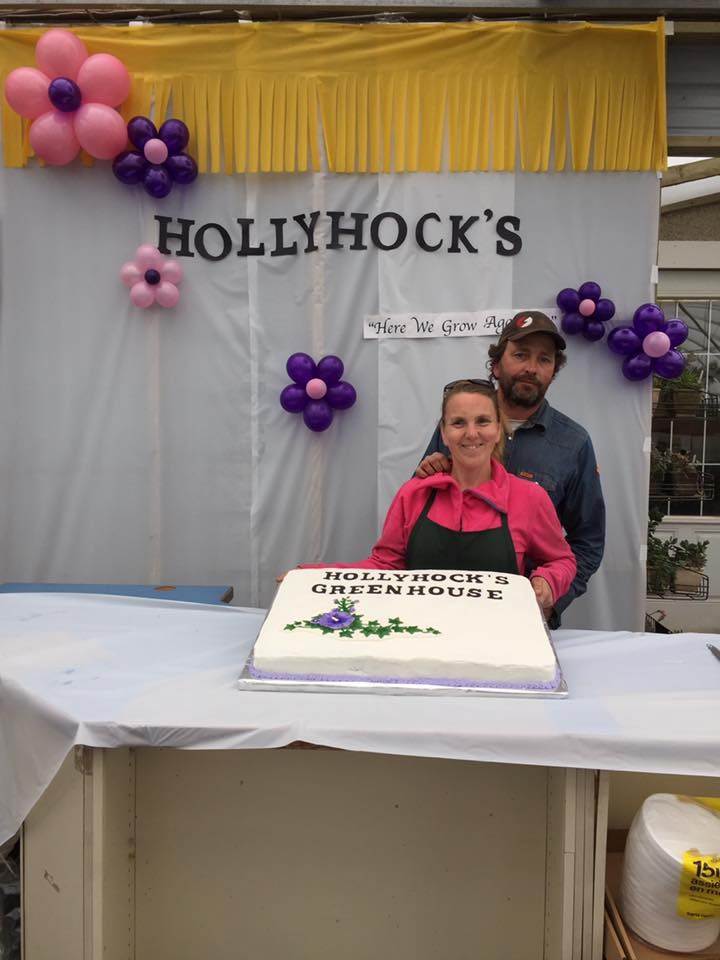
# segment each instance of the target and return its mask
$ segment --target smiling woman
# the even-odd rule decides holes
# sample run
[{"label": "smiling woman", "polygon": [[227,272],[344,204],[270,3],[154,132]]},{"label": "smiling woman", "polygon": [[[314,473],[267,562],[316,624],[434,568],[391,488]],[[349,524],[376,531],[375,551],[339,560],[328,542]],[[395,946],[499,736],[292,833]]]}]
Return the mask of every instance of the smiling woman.
[{"label": "smiling woman", "polygon": [[474,487],[489,480],[491,476],[491,457],[502,463],[505,436],[496,391],[489,383],[480,381],[457,381],[443,395],[441,433],[443,441],[449,449],[452,462],[452,474],[462,490]]},{"label": "smiling woman", "polygon": [[304,565],[384,569],[436,569],[488,571],[516,574],[524,570],[528,559],[536,564],[530,579],[538,601],[546,615],[567,589],[577,570],[574,556],[567,543],[550,498],[539,485],[509,474],[502,465],[505,431],[496,390],[488,380],[461,380],[450,383],[444,392],[440,428],[453,460],[450,473],[441,472],[425,478],[413,478],[401,487],[390,506],[382,532],[369,557],[359,563]]}]

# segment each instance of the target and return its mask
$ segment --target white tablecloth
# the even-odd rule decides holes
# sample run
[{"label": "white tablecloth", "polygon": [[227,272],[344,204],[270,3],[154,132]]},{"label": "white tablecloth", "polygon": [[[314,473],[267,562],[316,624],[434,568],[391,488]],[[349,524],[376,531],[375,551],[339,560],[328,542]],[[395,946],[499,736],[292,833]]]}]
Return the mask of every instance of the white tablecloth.
[{"label": "white tablecloth", "polygon": [[720,776],[720,664],[705,647],[711,637],[698,634],[642,634],[560,630],[553,637],[569,692],[567,700],[502,697],[426,696],[238,691],[236,683],[265,611],[167,601],[73,594],[9,594],[0,596],[0,842],[12,835],[49,783],[72,746],[159,746],[198,749],[269,748],[299,740],[352,750],[527,764]]}]

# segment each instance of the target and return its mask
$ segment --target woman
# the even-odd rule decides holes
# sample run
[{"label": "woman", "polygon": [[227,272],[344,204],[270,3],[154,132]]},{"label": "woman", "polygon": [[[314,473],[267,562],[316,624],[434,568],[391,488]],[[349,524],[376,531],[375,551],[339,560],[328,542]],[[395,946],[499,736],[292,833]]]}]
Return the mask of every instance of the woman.
[{"label": "woman", "polygon": [[385,569],[447,569],[484,570],[517,574],[523,571],[528,558],[538,564],[530,577],[538,602],[546,613],[552,609],[555,600],[566,592],[576,573],[575,558],[565,539],[550,498],[541,486],[508,473],[501,464],[505,435],[495,390],[491,382],[463,380],[449,384],[444,393],[440,425],[443,441],[449,449],[452,462],[451,473],[438,473],[424,479],[413,478],[401,487],[390,506],[380,537],[367,560],[343,566]]}]

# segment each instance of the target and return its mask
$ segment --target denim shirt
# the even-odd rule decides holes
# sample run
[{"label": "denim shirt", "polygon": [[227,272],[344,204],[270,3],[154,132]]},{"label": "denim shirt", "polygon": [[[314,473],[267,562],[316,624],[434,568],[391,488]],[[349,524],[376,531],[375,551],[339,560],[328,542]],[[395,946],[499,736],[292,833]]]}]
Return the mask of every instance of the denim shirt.
[{"label": "denim shirt", "polygon": [[[554,612],[549,621],[549,626],[554,629],[560,625],[559,615],[577,597],[585,593],[590,576],[598,569],[603,556],[605,537],[605,508],[596,460],[590,436],[582,426],[544,402],[532,417],[518,426],[512,438],[506,441],[504,466],[513,474],[540,484],[550,496],[577,562],[577,574],[567,593],[555,601]],[[438,426],[423,457],[438,451],[448,456],[448,451],[442,442]]]}]

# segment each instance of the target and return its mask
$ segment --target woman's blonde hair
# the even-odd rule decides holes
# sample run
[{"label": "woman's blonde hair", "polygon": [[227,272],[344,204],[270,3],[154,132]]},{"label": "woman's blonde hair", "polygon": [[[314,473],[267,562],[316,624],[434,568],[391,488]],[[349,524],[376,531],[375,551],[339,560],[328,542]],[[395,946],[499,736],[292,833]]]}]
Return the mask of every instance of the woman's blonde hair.
[{"label": "woman's blonde hair", "polygon": [[500,409],[497,392],[493,383],[488,380],[462,379],[448,383],[444,389],[441,412],[440,427],[444,425],[447,404],[450,398],[458,394],[465,393],[476,394],[487,397],[492,401],[496,416],[501,428],[499,438],[492,451],[492,457],[502,463],[504,458],[506,436],[508,432],[508,427],[505,419]]}]

